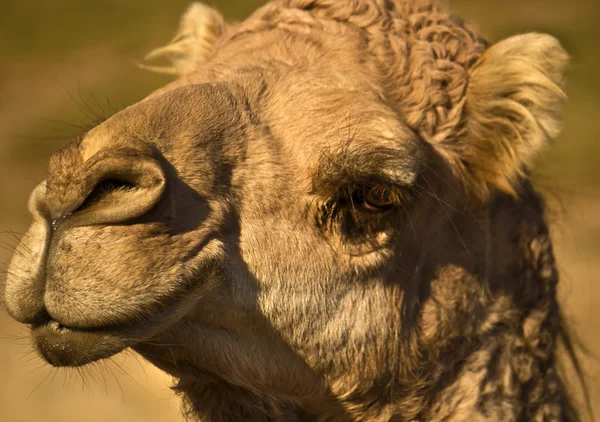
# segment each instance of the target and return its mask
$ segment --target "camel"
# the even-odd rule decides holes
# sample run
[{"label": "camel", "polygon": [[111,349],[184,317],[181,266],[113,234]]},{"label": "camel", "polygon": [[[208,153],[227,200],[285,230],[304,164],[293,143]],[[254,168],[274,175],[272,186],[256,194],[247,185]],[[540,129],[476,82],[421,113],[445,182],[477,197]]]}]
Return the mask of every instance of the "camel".
[{"label": "camel", "polygon": [[568,56],[553,36],[535,33],[517,35],[491,45],[476,28],[433,0],[276,0],[262,7],[244,22],[229,25],[216,10],[194,3],[181,20],[179,33],[171,43],[148,54],[147,68],[176,75],[174,81],[87,131],[51,157],[47,179],[34,189],[28,205],[34,220],[17,248],[0,289],[4,308],[14,319],[30,327],[35,349],[55,367],[82,366],[130,348],[178,380],[173,389],[184,398],[184,415],[202,421],[548,421],[577,420],[577,413],[557,369],[557,346],[566,337],[556,293],[558,277],[542,198],[531,184],[529,170],[537,153],[559,137]]}]

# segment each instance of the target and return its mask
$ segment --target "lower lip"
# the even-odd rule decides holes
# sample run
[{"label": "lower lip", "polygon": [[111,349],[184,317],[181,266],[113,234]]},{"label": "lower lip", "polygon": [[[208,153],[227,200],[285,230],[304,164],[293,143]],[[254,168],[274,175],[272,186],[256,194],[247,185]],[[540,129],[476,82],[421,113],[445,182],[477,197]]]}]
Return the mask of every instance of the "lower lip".
[{"label": "lower lip", "polygon": [[130,345],[128,341],[120,336],[99,330],[83,330],[67,328],[54,321],[49,322],[32,328],[32,335],[35,347],[43,358],[50,364],[56,367],[70,367],[81,366],[102,359],[107,358],[121,351]]}]

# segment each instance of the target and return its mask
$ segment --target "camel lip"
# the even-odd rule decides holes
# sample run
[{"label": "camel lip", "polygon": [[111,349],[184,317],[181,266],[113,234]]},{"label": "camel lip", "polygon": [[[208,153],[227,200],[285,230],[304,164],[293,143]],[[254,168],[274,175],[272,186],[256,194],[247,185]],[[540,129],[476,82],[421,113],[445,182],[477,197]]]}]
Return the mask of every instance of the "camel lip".
[{"label": "camel lip", "polygon": [[49,331],[58,335],[65,334],[87,333],[91,334],[96,333],[98,334],[125,335],[129,332],[135,331],[137,324],[110,325],[89,327],[75,326],[67,325],[53,318],[50,318],[42,322],[38,322],[30,325],[31,330],[34,331],[42,329]]},{"label": "camel lip", "polygon": [[75,326],[66,324],[56,317],[45,314],[45,317],[38,319],[35,323],[28,324],[33,334],[41,330],[56,335],[72,335],[79,334],[120,336],[125,337],[142,336],[144,332],[148,325],[145,321],[138,321],[129,323],[115,324],[109,324],[98,326],[92,326],[88,327],[79,325]]},{"label": "camel lip", "polygon": [[39,324],[31,329],[34,346],[43,359],[53,366],[58,367],[70,367],[81,366],[102,359],[108,358],[130,346],[133,340],[111,331],[76,329],[63,326],[59,322],[52,320],[43,324]]},{"label": "camel lip", "polygon": [[34,346],[44,360],[56,367],[69,367],[82,366],[98,360],[109,358],[127,348],[148,340],[174,323],[184,314],[183,310],[189,310],[196,301],[188,298],[183,298],[166,307],[151,318],[146,320],[136,320],[128,323],[89,327],[76,327],[65,325],[58,320],[48,315],[42,320],[30,325]]}]

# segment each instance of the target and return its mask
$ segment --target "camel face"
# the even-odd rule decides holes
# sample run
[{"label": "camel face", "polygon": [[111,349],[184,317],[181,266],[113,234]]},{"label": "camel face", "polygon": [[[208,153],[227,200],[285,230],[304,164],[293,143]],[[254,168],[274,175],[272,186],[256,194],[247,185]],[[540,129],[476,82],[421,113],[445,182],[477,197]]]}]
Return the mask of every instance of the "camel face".
[{"label": "camel face", "polygon": [[[427,394],[460,397],[470,415],[480,415],[474,391],[487,391],[481,382],[503,382],[511,377],[486,378],[484,368],[496,362],[498,341],[480,341],[512,326],[531,345],[536,360],[546,345],[534,340],[556,332],[555,270],[538,266],[553,261],[541,203],[527,181],[526,166],[541,147],[558,136],[565,53],[552,37],[534,34],[514,37],[490,47],[479,33],[432,2],[350,2],[347,6],[290,0],[267,5],[246,22],[229,28],[217,13],[196,5],[181,22],[185,29],[173,45],[156,51],[154,56],[173,52],[173,71],[185,76],[90,130],[51,158],[47,179],[34,190],[28,206],[35,220],[14,255],[3,290],[6,309],[17,320],[31,326],[34,342],[41,355],[54,366],[78,366],[109,357],[129,346],[177,378],[195,413],[210,420],[293,420],[301,414],[352,420],[387,420],[400,413],[407,419],[444,417],[454,410],[430,405]],[[549,293],[524,300],[521,292],[539,292],[542,288],[523,288],[526,283],[543,284]],[[537,381],[546,389],[555,373],[547,370]],[[516,376],[533,373],[531,368],[514,369]],[[504,412],[494,401],[486,412]],[[466,362],[464,375],[454,362]],[[559,397],[554,389],[543,400]]]},{"label": "camel face", "polygon": [[[261,307],[281,301],[282,289],[297,289],[317,312],[322,306],[310,292],[318,284],[337,295],[345,295],[354,282],[362,284],[387,277],[383,272],[393,259],[406,214],[424,155],[424,147],[415,134],[368,90],[355,92],[331,75],[320,80],[305,70],[278,82],[286,87],[267,87],[262,73],[248,72],[237,78],[176,88],[128,108],[77,139],[51,158],[48,179],[33,192],[29,205],[35,219],[11,265],[11,275],[6,284],[7,309],[17,320],[33,325],[33,335],[40,353],[53,365],[80,365],[112,354],[167,330],[191,312],[202,314],[202,308],[217,295],[228,310],[249,306],[257,316],[271,318]],[[278,311],[306,318],[308,309],[296,309],[289,297]],[[304,119],[317,122],[319,127],[306,130]],[[292,98],[284,102],[278,92],[293,93]],[[234,291],[245,291],[243,296],[230,296]],[[267,100],[252,93],[262,91]],[[35,259],[26,251],[36,249]]]}]

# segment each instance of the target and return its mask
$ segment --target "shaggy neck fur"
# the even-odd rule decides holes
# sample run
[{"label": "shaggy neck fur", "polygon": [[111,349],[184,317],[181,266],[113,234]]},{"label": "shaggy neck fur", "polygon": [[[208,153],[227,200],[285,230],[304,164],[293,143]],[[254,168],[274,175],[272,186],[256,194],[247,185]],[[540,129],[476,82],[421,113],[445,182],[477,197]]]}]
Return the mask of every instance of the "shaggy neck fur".
[{"label": "shaggy neck fur", "polygon": [[[159,358],[161,350],[145,344],[139,351],[160,367],[174,374],[186,373],[175,388],[186,399],[188,416],[209,421],[251,420],[256,421],[330,421],[345,420],[368,421],[525,420],[569,420],[574,417],[556,368],[556,347],[562,328],[556,296],[557,276],[549,234],[544,219],[543,203],[530,187],[518,200],[505,196],[498,197],[487,211],[466,220],[455,219],[458,231],[475,220],[488,234],[482,237],[479,230],[461,230],[463,245],[446,244],[450,251],[442,256],[415,256],[416,289],[407,288],[402,300],[402,332],[397,333],[396,356],[390,356],[386,368],[378,368],[377,381],[345,386],[343,395],[334,395],[329,389],[302,391],[284,396],[249,385],[236,385],[202,368],[195,368],[193,361],[171,361]],[[328,379],[328,385],[336,385],[336,380]]]}]

